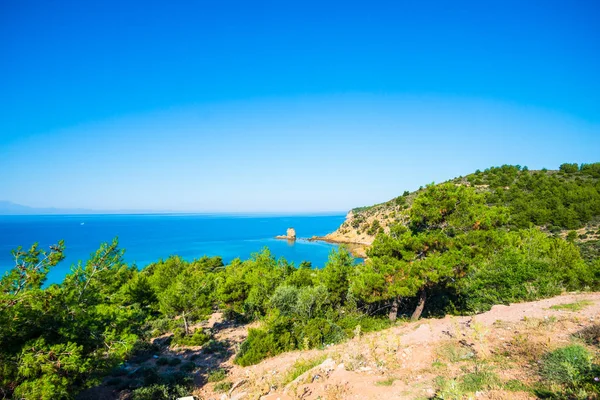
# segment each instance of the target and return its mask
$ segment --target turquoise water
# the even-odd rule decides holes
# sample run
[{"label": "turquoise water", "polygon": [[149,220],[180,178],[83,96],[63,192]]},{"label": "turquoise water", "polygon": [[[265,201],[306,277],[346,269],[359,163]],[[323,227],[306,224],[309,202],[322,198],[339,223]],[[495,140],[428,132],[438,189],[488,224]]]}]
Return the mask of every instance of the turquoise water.
[{"label": "turquoise water", "polygon": [[54,215],[32,216],[0,216],[0,275],[15,265],[9,250],[19,246],[28,247],[36,241],[45,248],[61,239],[66,241],[66,258],[49,273],[48,283],[60,282],[78,260],[85,260],[99,247],[100,243],[109,241],[118,236],[120,248],[126,249],[125,260],[140,267],[175,254],[189,260],[203,256],[221,256],[226,263],[237,257],[245,258],[267,246],[276,257],[284,257],[297,265],[304,260],[312,262],[314,267],[321,268],[326,261],[329,253],[336,246],[327,243],[299,240],[294,243],[274,239],[275,235],[285,234],[287,227],[294,227],[299,238],[307,238],[316,235],[324,235],[335,230],[344,221],[344,215],[254,216],[239,216],[182,214],[164,214],[160,215]]}]

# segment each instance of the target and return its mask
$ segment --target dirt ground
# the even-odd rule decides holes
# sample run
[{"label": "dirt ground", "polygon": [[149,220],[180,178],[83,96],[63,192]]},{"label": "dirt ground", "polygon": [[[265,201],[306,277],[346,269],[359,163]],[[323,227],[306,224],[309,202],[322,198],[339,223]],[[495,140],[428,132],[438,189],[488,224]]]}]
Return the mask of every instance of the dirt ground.
[{"label": "dirt ground", "polygon": [[[381,331],[360,335],[349,341],[320,350],[288,352],[249,367],[241,367],[233,364],[233,351],[228,360],[222,360],[220,365],[227,370],[227,381],[234,385],[225,393],[215,393],[215,383],[207,383],[193,392],[199,399],[262,399],[267,400],[286,399],[425,399],[434,396],[439,387],[440,379],[448,381],[483,367],[488,368],[503,382],[534,383],[538,378],[530,360],[548,350],[572,342],[573,334],[600,321],[600,293],[565,294],[565,295],[534,302],[494,306],[490,311],[476,316],[429,319],[406,323]],[[526,390],[509,389],[501,385],[497,388],[477,392],[473,396],[478,399],[534,399]],[[245,337],[246,327],[234,327],[217,332],[217,339],[239,342]],[[314,361],[318,364],[289,383],[290,375],[301,361],[308,362]],[[581,310],[562,309],[556,305],[579,303]]]}]

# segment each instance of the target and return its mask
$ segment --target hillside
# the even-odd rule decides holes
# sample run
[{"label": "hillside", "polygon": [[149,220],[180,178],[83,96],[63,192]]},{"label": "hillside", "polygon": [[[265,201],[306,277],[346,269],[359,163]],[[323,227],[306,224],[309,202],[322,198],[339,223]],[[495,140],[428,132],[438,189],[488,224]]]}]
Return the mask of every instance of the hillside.
[{"label": "hillside", "polygon": [[[182,365],[193,362],[202,369],[193,372],[196,388],[189,391],[200,399],[316,400],[371,399],[467,399],[476,398],[486,400],[513,399],[532,399],[543,397],[545,388],[551,383],[543,366],[551,361],[545,354],[555,354],[563,349],[584,348],[590,355],[598,350],[598,333],[600,329],[596,319],[600,313],[600,293],[564,295],[539,301],[499,306],[479,315],[422,320],[417,322],[400,321],[394,326],[378,332],[362,333],[358,329],[349,341],[319,349],[286,352],[252,366],[242,367],[233,363],[236,351],[248,335],[248,325],[234,325],[224,322],[222,314],[214,314],[203,326],[212,332],[221,349],[215,353],[214,346],[181,346],[169,349],[162,338],[155,340],[155,352],[160,358],[147,357],[127,364],[127,371],[156,369],[168,371],[171,365]],[[115,381],[122,385],[136,378],[130,371],[130,377],[117,374],[103,385],[82,393],[78,399],[126,399],[127,395],[118,398],[114,392]]]},{"label": "hillside", "polygon": [[[577,230],[578,236],[587,241],[600,238],[598,231],[600,224],[600,163],[592,164],[564,164],[557,170],[547,170],[531,171],[526,167],[506,165],[475,172],[464,177],[457,177],[447,182],[474,188],[480,193],[485,193],[487,205],[504,206],[508,208],[511,216],[510,225],[516,228],[525,228],[532,224],[540,227],[551,233],[566,236],[568,230]],[[331,242],[349,244],[355,255],[364,256],[365,250],[373,241],[378,232],[389,233],[390,227],[396,224],[407,224],[412,203],[416,196],[425,189],[421,188],[415,192],[410,193],[406,191],[401,195],[384,203],[352,209],[347,215],[344,223],[335,231],[319,239]]]},{"label": "hillside", "polygon": [[600,269],[598,223],[600,212],[600,164],[578,166],[565,164],[557,171],[531,171],[514,165],[495,168],[422,189],[377,206],[353,210],[345,229],[376,236],[371,242],[366,263],[358,263],[342,246],[332,251],[324,268],[314,270],[308,262],[296,266],[266,249],[244,260],[236,259],[226,265],[220,257],[204,257],[189,261],[175,255],[140,269],[125,262],[117,240],[103,244],[90,258],[74,267],[61,283],[43,286],[49,271],[64,259],[65,242],[46,248],[14,249],[15,265],[0,281],[0,393],[9,398],[53,399],[92,399],[169,400],[195,392],[205,399],[269,399],[422,398],[453,399],[474,398],[599,398],[600,358],[598,354]]},{"label": "hillside", "polygon": [[[450,317],[400,323],[394,327],[378,332],[357,335],[349,341],[320,350],[288,352],[250,367],[239,367],[229,359],[220,364],[229,374],[219,383],[209,383],[194,392],[200,399],[259,399],[263,400],[324,399],[334,400],[351,399],[459,399],[463,398],[494,399],[535,399],[543,393],[544,381],[544,353],[578,343],[593,352],[598,350],[598,338],[594,336],[600,327],[595,320],[600,313],[600,293],[571,294],[534,302],[497,306],[485,313],[467,317]],[[196,352],[188,353],[180,350],[171,356],[186,358],[193,357]],[[223,382],[231,384],[230,389],[223,394]],[[224,331],[224,336],[231,338],[233,330]],[[240,326],[241,337],[246,336]]]}]

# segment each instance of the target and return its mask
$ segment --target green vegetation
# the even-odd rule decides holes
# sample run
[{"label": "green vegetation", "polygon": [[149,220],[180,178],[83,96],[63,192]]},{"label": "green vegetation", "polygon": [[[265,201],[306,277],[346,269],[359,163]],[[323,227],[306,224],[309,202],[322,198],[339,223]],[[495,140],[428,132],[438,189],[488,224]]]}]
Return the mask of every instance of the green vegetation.
[{"label": "green vegetation", "polygon": [[435,397],[436,399],[453,400],[459,400],[464,398],[477,392],[501,387],[501,382],[497,375],[494,372],[484,369],[465,374],[456,379],[452,379],[438,378],[437,382],[439,389]]},{"label": "green vegetation", "polygon": [[282,384],[284,386],[293,381],[300,376],[306,372],[319,365],[325,360],[326,356],[325,355],[307,360],[301,359],[297,360],[287,372],[283,379]]},{"label": "green vegetation", "polygon": [[[63,259],[63,242],[44,252],[36,246],[13,251],[17,265],[0,280],[0,390],[6,398],[71,399],[80,391],[104,382],[112,388],[131,390],[133,398],[171,398],[188,390],[196,365],[176,357],[158,357],[155,367],[140,367],[132,376],[119,367],[126,361],[144,362],[160,351],[148,339],[171,332],[171,346],[201,346],[205,354],[228,354],[228,344],[214,340],[210,331],[193,327],[217,309],[234,323],[259,322],[240,346],[234,362],[245,367],[285,351],[323,347],[366,332],[393,326],[398,315],[415,319],[422,315],[467,314],[485,311],[493,305],[544,298],[569,290],[597,289],[600,279],[600,264],[595,247],[564,239],[556,233],[600,220],[600,164],[564,165],[557,171],[532,171],[516,166],[493,168],[441,185],[431,185],[383,204],[402,209],[403,222],[389,225],[375,218],[365,229],[377,235],[364,264],[358,264],[343,246],[332,252],[324,269],[312,269],[309,262],[297,266],[275,257],[266,249],[245,260],[236,259],[225,266],[219,257],[205,257],[189,262],[175,256],[156,262],[140,271],[124,263],[116,240],[99,248],[87,262],[76,265],[62,283],[43,287],[48,271]],[[568,371],[557,377],[542,367],[543,378],[571,391],[583,387],[590,372],[580,365],[571,365],[573,349],[544,358],[544,365],[569,363]],[[470,392],[496,385],[494,373],[478,369],[458,380],[440,381],[441,393]],[[208,379],[225,392],[231,385],[222,369],[208,374]],[[448,348],[442,357],[460,362],[473,356],[467,351]],[[294,379],[320,359],[295,364],[287,379]],[[574,311],[586,305],[582,302],[562,306]],[[576,372],[567,383],[564,375]],[[585,235],[596,235],[596,227]]]},{"label": "green vegetation", "polygon": [[376,385],[379,386],[392,386],[393,384],[397,379],[393,377],[390,377],[383,380],[376,382]]},{"label": "green vegetation", "polygon": [[218,382],[214,387],[214,390],[219,393],[221,393],[229,391],[232,387],[233,386],[232,382],[228,381]]},{"label": "green vegetation", "polygon": [[600,370],[599,366],[595,364],[593,354],[587,349],[580,345],[570,345],[565,347],[559,348],[544,355],[540,364],[540,375],[543,379],[542,384],[535,392],[539,397],[546,398],[597,398],[600,393],[600,388],[597,381]]},{"label": "green vegetation", "polygon": [[219,382],[223,380],[227,377],[227,373],[226,370],[220,368],[216,370],[210,371],[207,378],[208,382]]},{"label": "green vegetation", "polygon": [[600,163],[594,164],[582,164],[578,170],[576,164],[565,164],[561,165],[560,171],[530,171],[519,166],[512,166],[506,165],[499,167],[487,169],[483,172],[467,176],[466,180],[474,186],[488,185],[490,190],[486,194],[488,204],[505,206],[510,209],[511,218],[510,225],[524,229],[532,224],[536,226],[546,226],[550,229],[574,229],[582,227],[600,214]]},{"label": "green vegetation", "polygon": [[559,304],[550,307],[550,309],[557,310],[563,310],[575,312],[579,311],[583,309],[588,306],[593,304],[593,302],[584,300],[576,302],[573,303]]}]

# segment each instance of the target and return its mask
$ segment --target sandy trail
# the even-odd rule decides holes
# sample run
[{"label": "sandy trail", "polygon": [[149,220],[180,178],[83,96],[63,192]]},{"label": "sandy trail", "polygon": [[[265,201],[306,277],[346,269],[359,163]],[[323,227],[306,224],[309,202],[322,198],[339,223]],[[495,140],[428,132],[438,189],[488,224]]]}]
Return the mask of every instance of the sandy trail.
[{"label": "sandy trail", "polygon": [[[441,354],[445,351],[461,351],[483,360],[489,360],[502,378],[533,382],[537,376],[526,366],[509,360],[495,364],[502,350],[521,337],[547,349],[572,342],[572,334],[600,319],[600,293],[569,294],[534,302],[495,306],[488,312],[473,316],[455,317],[450,316],[440,319],[424,319],[416,322],[406,323],[378,332],[374,332],[322,350],[288,352],[266,360],[254,366],[244,368],[233,364],[233,356],[223,364],[228,370],[228,380],[239,385],[229,393],[214,393],[214,384],[206,384],[194,393],[202,399],[333,399],[422,399],[434,396],[436,388],[436,377],[442,376],[450,378],[472,364],[460,361],[453,363]],[[290,383],[284,382],[284,377],[298,359],[310,360],[318,358],[327,360]],[[478,394],[477,399],[533,398],[525,392],[493,390]],[[242,340],[246,334],[246,327],[237,327],[218,334],[224,338]],[[585,306],[579,311],[552,309],[553,305],[584,302]]]}]

